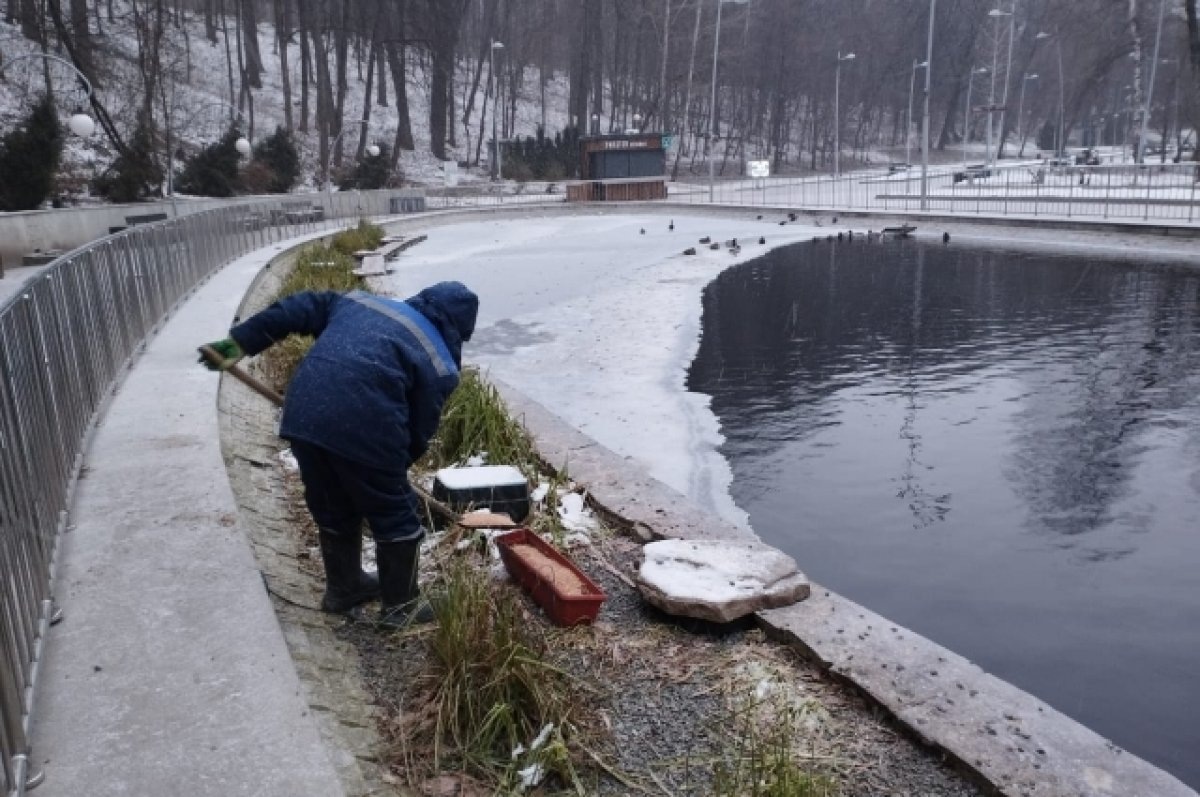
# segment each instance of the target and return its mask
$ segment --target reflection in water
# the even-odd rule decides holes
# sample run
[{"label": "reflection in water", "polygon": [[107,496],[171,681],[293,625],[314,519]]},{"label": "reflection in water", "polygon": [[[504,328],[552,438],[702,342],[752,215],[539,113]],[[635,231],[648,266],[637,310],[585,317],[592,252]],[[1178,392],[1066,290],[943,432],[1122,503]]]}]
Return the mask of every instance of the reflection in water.
[{"label": "reflection in water", "polygon": [[1200,766],[1190,753],[1200,747],[1200,680],[1193,663],[1200,650],[1200,538],[1200,356],[1199,279],[1187,271],[890,241],[810,244],[784,249],[724,273],[705,291],[702,345],[689,374],[689,389],[711,395],[735,477],[734,496],[762,537],[792,553],[811,575],[979,662],[1197,786]]}]

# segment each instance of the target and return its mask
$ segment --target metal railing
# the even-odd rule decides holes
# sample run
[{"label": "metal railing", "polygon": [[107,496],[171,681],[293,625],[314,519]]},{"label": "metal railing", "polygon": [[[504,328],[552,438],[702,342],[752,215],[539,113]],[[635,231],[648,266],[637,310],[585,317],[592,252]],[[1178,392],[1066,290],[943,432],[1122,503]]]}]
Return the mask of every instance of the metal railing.
[{"label": "metal railing", "polygon": [[[1185,224],[1200,224],[1200,167],[1196,163],[1086,166],[1055,166],[1032,163],[986,167],[939,167],[929,172],[926,202],[923,209],[919,168],[889,174],[886,170],[856,172],[838,177],[828,176],[725,179],[714,184],[712,204],[882,212],[929,212],[969,216],[973,215],[1151,221]],[[676,182],[669,185],[669,199],[683,203],[710,204],[709,183],[698,179],[694,182]]]},{"label": "metal railing", "polygon": [[40,781],[41,773],[30,773],[29,732],[42,645],[55,613],[51,591],[58,543],[88,435],[108,396],[137,352],[187,294],[214,271],[244,253],[302,234],[340,226],[339,218],[388,215],[392,191],[335,194],[316,210],[317,197],[240,204],[135,228],[102,239],[65,255],[0,304],[0,784],[4,795],[20,795]]}]

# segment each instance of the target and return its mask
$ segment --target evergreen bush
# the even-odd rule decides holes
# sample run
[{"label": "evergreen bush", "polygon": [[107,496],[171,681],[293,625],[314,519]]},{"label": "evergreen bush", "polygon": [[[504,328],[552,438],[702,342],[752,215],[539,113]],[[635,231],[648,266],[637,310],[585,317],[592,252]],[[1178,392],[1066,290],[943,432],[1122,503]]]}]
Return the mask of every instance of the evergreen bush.
[{"label": "evergreen bush", "polygon": [[390,149],[387,144],[379,144],[379,154],[375,156],[365,154],[355,165],[353,169],[338,181],[339,188],[343,190],[353,189],[368,190],[384,188],[391,186],[391,164]]},{"label": "evergreen bush", "polygon": [[502,164],[504,176],[518,181],[531,180],[556,180],[578,175],[579,137],[577,128],[568,128],[556,134],[552,140],[546,136],[544,129],[539,126],[535,136],[502,143]]},{"label": "evergreen bush", "polygon": [[33,107],[23,124],[0,139],[0,210],[7,211],[31,210],[38,208],[51,193],[57,168],[60,163],[64,140],[52,99],[49,95],[44,95]]},{"label": "evergreen bush", "polygon": [[288,193],[298,181],[300,174],[300,162],[298,153],[291,133],[280,125],[272,135],[260,141],[254,148],[250,164],[248,170],[260,171],[264,167],[269,173],[266,183],[261,189],[268,193]]},{"label": "evergreen bush", "polygon": [[128,153],[122,153],[93,183],[93,192],[117,203],[125,203],[139,201],[157,193],[163,181],[164,173],[153,157],[153,130],[148,119],[142,119],[128,143]]},{"label": "evergreen bush", "polygon": [[215,197],[230,197],[242,189],[238,172],[240,156],[235,145],[241,134],[237,129],[231,127],[219,141],[203,149],[186,163],[176,183],[176,187],[179,192],[193,195]]}]

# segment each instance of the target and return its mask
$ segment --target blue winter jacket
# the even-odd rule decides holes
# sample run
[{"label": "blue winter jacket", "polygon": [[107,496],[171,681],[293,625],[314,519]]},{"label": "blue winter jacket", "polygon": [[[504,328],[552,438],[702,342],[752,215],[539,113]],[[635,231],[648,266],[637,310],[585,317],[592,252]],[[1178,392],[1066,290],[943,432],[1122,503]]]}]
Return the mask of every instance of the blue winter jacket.
[{"label": "blue winter jacket", "polygon": [[288,389],[279,431],[281,437],[320,446],[352,461],[374,467],[406,469],[424,453],[437,428],[444,402],[458,384],[462,345],[473,334],[479,298],[460,282],[441,282],[402,302],[366,293],[306,292],[287,297],[233,328],[230,334],[248,355],[255,355],[291,334],[313,334],[317,341],[302,361]]}]

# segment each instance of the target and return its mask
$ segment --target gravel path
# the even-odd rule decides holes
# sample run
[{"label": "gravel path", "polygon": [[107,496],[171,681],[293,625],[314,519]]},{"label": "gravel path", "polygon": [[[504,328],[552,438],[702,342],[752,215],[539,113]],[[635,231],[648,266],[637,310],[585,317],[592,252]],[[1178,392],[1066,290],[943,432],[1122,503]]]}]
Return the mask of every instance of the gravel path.
[{"label": "gravel path", "polygon": [[[732,627],[678,622],[645,605],[636,591],[612,570],[630,575],[639,559],[639,543],[622,537],[611,536],[572,550],[571,556],[609,595],[594,625],[553,632],[552,660],[598,694],[594,712],[604,729],[592,728],[603,741],[593,750],[624,782],[596,767],[582,776],[589,794],[712,794],[714,766],[736,766],[735,751],[746,751],[756,737],[760,746],[779,725],[780,706],[787,707],[796,754],[806,770],[832,778],[841,797],[962,797],[986,794],[843,685],[836,683],[782,644],[769,640],[751,621]],[[360,625],[346,625],[341,634],[357,648],[367,689],[384,708],[384,736],[403,721],[409,684],[429,664],[421,635],[386,637]],[[470,789],[438,791],[440,781],[426,781],[426,794],[473,794]],[[402,781],[408,778],[402,755],[392,758],[392,769]],[[546,622],[541,610],[526,598],[530,622]],[[766,710],[756,731],[747,732],[748,715]],[[551,787],[536,793],[555,794]]]}]

